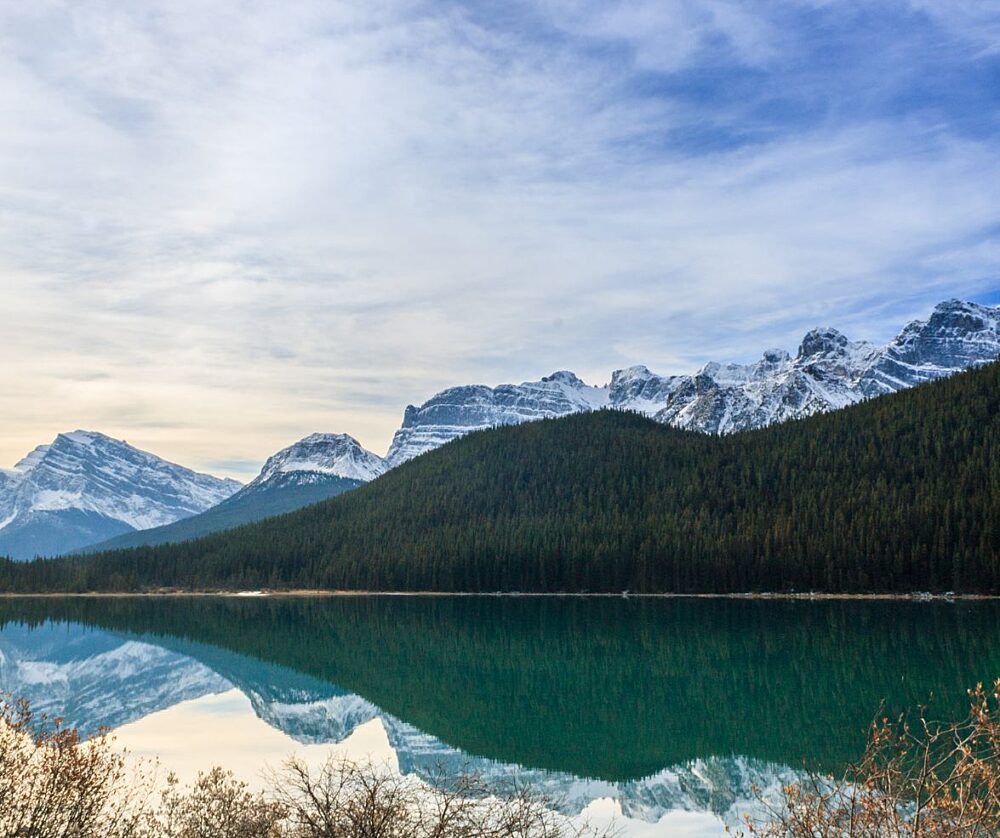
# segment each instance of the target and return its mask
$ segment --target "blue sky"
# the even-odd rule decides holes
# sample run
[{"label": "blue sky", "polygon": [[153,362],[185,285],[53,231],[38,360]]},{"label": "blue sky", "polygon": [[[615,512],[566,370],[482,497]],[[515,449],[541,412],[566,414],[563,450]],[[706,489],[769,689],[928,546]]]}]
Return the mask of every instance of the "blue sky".
[{"label": "blue sky", "polygon": [[541,0],[535,3],[365,2],[0,2],[0,273],[5,362],[0,369],[0,465],[61,430],[82,426],[110,433],[187,464],[245,476],[269,453],[312,431],[348,431],[382,454],[406,406],[454,383],[520,381],[566,367],[599,384],[616,368],[641,362],[662,373],[692,371],[708,360],[749,360],[771,345],[794,349],[804,330],[828,323],[857,338],[883,339],[948,296],[1000,304],[1000,3],[953,0],[735,2],[731,0]]}]

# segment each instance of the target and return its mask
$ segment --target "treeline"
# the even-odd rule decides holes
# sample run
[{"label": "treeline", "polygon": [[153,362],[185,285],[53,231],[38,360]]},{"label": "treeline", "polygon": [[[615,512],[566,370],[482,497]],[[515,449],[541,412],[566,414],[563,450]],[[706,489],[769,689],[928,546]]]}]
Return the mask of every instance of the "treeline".
[{"label": "treeline", "polygon": [[667,428],[635,414],[606,411],[476,433],[415,459],[354,492],[290,514],[188,543],[0,566],[0,591],[144,590],[158,588],[307,588],[393,590],[584,592],[728,592],[751,591],[906,592],[914,590],[1000,593],[1000,364],[993,365],[832,413],[720,438]]}]

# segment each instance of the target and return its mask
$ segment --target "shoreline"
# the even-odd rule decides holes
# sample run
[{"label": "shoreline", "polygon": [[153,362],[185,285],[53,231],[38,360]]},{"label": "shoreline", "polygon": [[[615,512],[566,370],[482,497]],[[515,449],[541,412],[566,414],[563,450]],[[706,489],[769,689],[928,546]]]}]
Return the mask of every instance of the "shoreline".
[{"label": "shoreline", "polygon": [[905,594],[867,593],[825,593],[821,592],[795,593],[760,592],[718,593],[546,592],[477,592],[305,589],[273,590],[269,589],[236,591],[218,590],[198,591],[173,589],[138,592],[0,592],[0,599],[31,598],[160,598],[213,597],[253,599],[291,597],[464,597],[503,598],[582,598],[643,599],[726,599],[760,601],[898,601],[923,602],[998,601],[1000,595],[986,594],[934,594],[927,592],[916,592]]}]

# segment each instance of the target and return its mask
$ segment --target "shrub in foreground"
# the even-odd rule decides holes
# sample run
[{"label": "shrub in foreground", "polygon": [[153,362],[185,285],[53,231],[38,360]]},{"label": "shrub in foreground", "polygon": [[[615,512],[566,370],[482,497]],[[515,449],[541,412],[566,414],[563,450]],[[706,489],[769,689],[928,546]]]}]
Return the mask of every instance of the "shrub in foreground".
[{"label": "shrub in foreground", "polygon": [[378,766],[332,758],[316,771],[294,758],[269,777],[268,791],[255,791],[219,767],[200,774],[191,785],[182,785],[172,773],[157,788],[155,764],[131,762],[106,732],[83,742],[75,730],[63,726],[61,720],[35,716],[25,701],[0,701],[0,838],[475,838],[578,838],[599,833],[586,826],[574,826],[553,809],[552,801],[523,787],[496,788],[473,774],[431,787]]}]

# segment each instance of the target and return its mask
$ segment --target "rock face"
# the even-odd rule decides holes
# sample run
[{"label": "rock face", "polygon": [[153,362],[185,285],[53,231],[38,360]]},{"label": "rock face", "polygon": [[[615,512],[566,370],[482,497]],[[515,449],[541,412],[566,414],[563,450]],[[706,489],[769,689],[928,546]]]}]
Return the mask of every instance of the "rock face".
[{"label": "rock face", "polygon": [[928,321],[912,321],[887,345],[881,349],[876,360],[865,369],[860,381],[860,389],[868,396],[879,395],[952,374],[953,372],[993,360],[1000,354],[1000,308],[952,300],[938,304]]},{"label": "rock face", "polygon": [[38,447],[0,477],[0,554],[22,559],[65,552],[124,532],[162,525],[202,512],[231,496],[241,486],[237,482],[197,473],[99,433],[76,431],[58,435],[52,443]]},{"label": "rock face", "polygon": [[391,468],[417,455],[472,431],[559,416],[608,406],[608,388],[587,386],[572,372],[559,371],[536,382],[526,382],[519,385],[505,384],[495,388],[479,385],[450,388],[439,393],[419,407],[411,405],[406,408],[402,425],[395,435],[386,458],[386,464]]},{"label": "rock face", "polygon": [[491,388],[478,385],[451,388],[436,395],[422,405],[406,407],[402,426],[396,433],[385,462],[391,467],[474,430],[608,407],[638,411],[668,425],[709,433],[731,433],[840,408],[867,398],[890,393],[997,359],[1000,354],[1000,308],[953,300],[940,303],[927,321],[913,321],[885,346],[850,340],[834,328],[816,328],[805,335],[794,357],[782,349],[767,349],[759,361],[746,365],[710,363],[693,375],[661,376],[640,365],[613,371],[609,385],[590,387],[570,372],[559,372],[535,382]]}]

